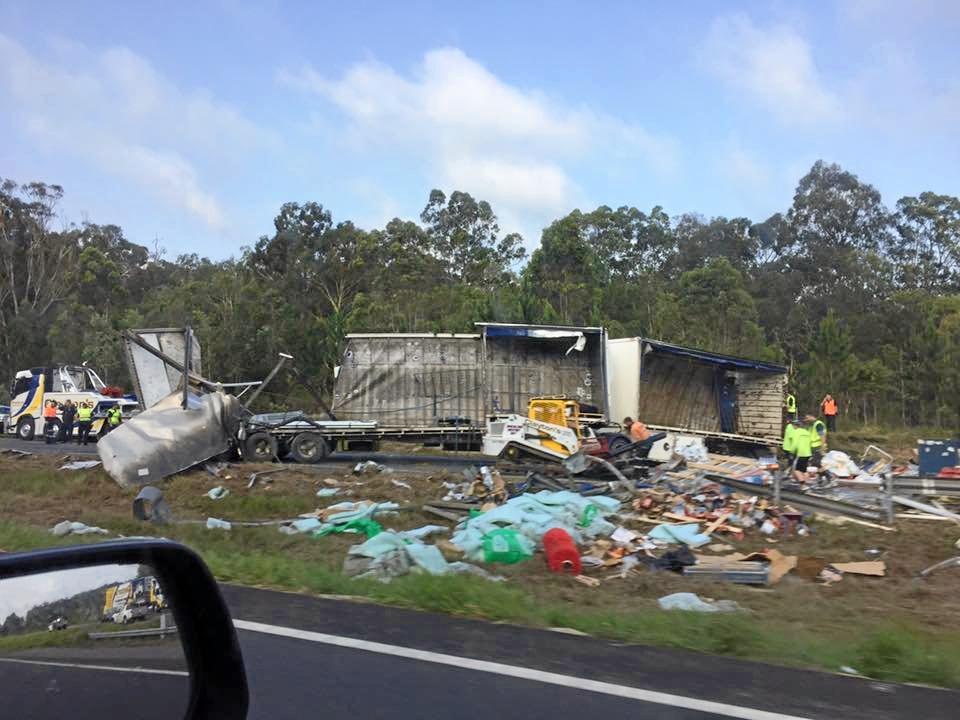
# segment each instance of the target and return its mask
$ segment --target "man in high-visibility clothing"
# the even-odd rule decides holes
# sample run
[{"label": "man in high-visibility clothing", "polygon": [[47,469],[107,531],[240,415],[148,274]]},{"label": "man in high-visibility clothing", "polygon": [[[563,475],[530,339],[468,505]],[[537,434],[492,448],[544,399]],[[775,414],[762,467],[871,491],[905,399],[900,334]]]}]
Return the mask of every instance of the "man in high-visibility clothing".
[{"label": "man in high-visibility clothing", "polygon": [[795,438],[796,429],[794,426],[792,421],[788,421],[784,429],[782,444],[783,451],[787,458],[788,463],[792,465],[794,460],[796,447]]},{"label": "man in high-visibility clothing", "polygon": [[823,451],[826,449],[826,437],[827,431],[824,422],[808,414],[805,419],[809,429],[811,439],[812,457],[814,465],[819,466]]},{"label": "man in high-visibility clothing", "polygon": [[50,444],[55,443],[59,432],[57,419],[58,411],[58,406],[56,401],[50,400],[46,402],[43,410],[45,443]]},{"label": "man in high-visibility clothing", "polygon": [[77,408],[77,415],[78,435],[77,444],[87,445],[92,424],[93,406],[88,402],[81,402]]},{"label": "man in high-visibility clothing", "polygon": [[831,432],[836,431],[836,417],[838,413],[838,407],[836,402],[830,393],[826,394],[821,403],[821,410],[826,420],[826,429]]},{"label": "man in high-visibility clothing", "polygon": [[789,420],[798,421],[797,402],[796,397],[787,390],[785,397],[785,405]]},{"label": "man in high-visibility clothing", "polygon": [[792,436],[792,445],[795,456],[794,466],[794,477],[798,482],[803,483],[807,482],[808,478],[808,465],[813,452],[812,444],[811,429],[806,423],[798,421],[795,426]]},{"label": "man in high-visibility clothing", "polygon": [[113,405],[106,410],[106,421],[104,427],[103,434],[109,433],[111,431],[121,424],[122,420],[122,412],[119,405]]}]

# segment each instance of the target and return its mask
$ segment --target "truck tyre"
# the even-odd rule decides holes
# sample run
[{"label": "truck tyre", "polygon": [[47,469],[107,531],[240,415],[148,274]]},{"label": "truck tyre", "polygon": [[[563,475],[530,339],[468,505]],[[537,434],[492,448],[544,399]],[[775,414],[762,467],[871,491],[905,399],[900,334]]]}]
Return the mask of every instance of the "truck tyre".
[{"label": "truck tyre", "polygon": [[35,433],[35,420],[31,417],[22,417],[17,424],[17,437],[22,440],[28,441],[33,440]]},{"label": "truck tyre", "polygon": [[296,435],[290,445],[290,455],[295,462],[307,464],[314,463],[326,456],[329,452],[329,448],[325,439],[317,433],[307,432]]},{"label": "truck tyre", "polygon": [[272,462],[277,455],[278,447],[276,439],[266,432],[254,432],[245,439],[244,444],[244,456],[248,461],[265,462]]},{"label": "truck tyre", "polygon": [[608,455],[616,455],[634,442],[626,435],[620,434],[615,435],[611,436],[608,442]]}]

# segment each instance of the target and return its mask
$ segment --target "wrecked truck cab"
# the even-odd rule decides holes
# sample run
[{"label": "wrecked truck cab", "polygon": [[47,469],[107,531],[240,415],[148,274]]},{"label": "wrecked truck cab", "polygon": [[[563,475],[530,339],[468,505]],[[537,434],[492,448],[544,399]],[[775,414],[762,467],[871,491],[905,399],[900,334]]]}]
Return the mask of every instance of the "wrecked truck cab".
[{"label": "wrecked truck cab", "polygon": [[104,469],[117,483],[126,488],[139,487],[181,471],[231,450],[234,446],[239,428],[241,407],[237,398],[222,392],[213,392],[204,394],[188,393],[187,408],[181,406],[183,394],[179,391],[169,395],[138,415],[125,422],[99,441],[97,447]]}]

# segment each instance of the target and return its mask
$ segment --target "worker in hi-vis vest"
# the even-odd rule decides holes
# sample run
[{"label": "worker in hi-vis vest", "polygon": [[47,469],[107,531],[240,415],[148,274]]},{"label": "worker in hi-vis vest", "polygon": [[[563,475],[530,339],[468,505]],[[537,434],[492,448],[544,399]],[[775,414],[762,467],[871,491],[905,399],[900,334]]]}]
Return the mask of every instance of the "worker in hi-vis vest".
[{"label": "worker in hi-vis vest", "polygon": [[93,408],[89,402],[81,402],[77,408],[77,417],[78,433],[77,444],[87,445],[92,424]]},{"label": "worker in hi-vis vest", "polygon": [[808,426],[811,440],[812,458],[815,465],[819,466],[823,451],[826,449],[826,439],[827,431],[824,422],[808,414],[804,419]]},{"label": "worker in hi-vis vest", "polygon": [[122,412],[119,405],[113,405],[106,410],[106,420],[102,434],[108,433],[121,424],[122,420]]},{"label": "worker in hi-vis vest", "polygon": [[790,392],[786,390],[785,401],[785,405],[788,417],[791,421],[798,421],[797,402],[796,397]]},{"label": "worker in hi-vis vest", "polygon": [[836,417],[838,413],[838,405],[830,393],[826,394],[821,403],[821,411],[826,420],[826,427],[829,432],[834,432],[836,429]]},{"label": "worker in hi-vis vest", "polygon": [[58,407],[57,402],[53,400],[48,400],[43,408],[44,430],[45,443],[50,444],[55,443],[59,433],[58,422],[57,423]]},{"label": "worker in hi-vis vest", "polygon": [[798,421],[790,424],[795,427],[792,436],[792,447],[795,457],[793,465],[795,480],[800,483],[808,482],[808,468],[810,459],[813,453],[812,442],[812,426],[802,421]]}]

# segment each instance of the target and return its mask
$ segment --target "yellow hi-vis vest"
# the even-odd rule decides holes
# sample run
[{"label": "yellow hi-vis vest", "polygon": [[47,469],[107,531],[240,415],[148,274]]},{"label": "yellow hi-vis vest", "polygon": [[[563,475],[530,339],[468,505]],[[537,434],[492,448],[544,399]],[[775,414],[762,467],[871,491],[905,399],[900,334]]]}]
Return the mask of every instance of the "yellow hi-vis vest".
[{"label": "yellow hi-vis vest", "polygon": [[786,398],[786,408],[788,412],[793,413],[797,412],[797,402],[795,396],[789,393]]},{"label": "yellow hi-vis vest", "polygon": [[84,407],[82,406],[77,408],[77,417],[78,421],[83,422],[89,422],[92,417],[93,409],[89,407]]},{"label": "yellow hi-vis vest", "polygon": [[822,420],[816,420],[810,429],[811,439],[811,447],[815,449],[822,446],[826,435],[826,427]]}]

